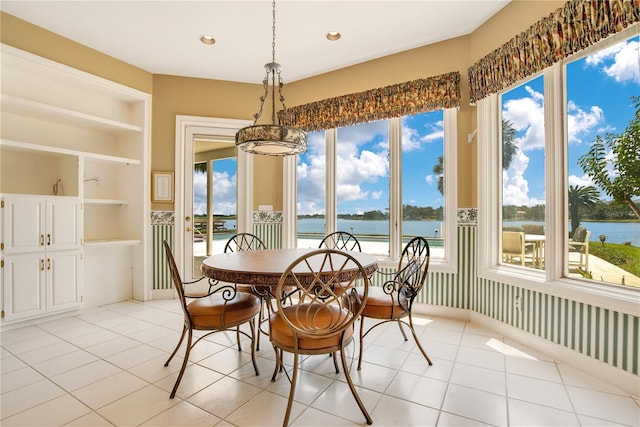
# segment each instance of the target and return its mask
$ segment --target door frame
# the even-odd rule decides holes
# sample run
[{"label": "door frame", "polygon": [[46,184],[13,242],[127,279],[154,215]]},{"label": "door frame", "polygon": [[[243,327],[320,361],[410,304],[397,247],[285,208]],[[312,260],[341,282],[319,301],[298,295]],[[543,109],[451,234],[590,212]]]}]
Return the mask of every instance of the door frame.
[{"label": "door frame", "polygon": [[[184,281],[193,280],[191,268],[185,269],[187,262],[185,247],[186,233],[185,216],[187,211],[192,219],[193,193],[193,186],[192,165],[187,167],[188,154],[192,156],[194,139],[194,135],[205,135],[215,137],[221,129],[228,130],[237,130],[253,123],[249,120],[230,119],[182,115],[176,115],[175,158],[175,195],[174,208],[175,218],[173,251],[177,267]],[[251,156],[242,150],[238,150],[237,157],[236,185],[237,203],[237,232],[251,232],[252,226],[253,184],[253,160]],[[186,206],[188,199],[191,203],[190,207]]]}]

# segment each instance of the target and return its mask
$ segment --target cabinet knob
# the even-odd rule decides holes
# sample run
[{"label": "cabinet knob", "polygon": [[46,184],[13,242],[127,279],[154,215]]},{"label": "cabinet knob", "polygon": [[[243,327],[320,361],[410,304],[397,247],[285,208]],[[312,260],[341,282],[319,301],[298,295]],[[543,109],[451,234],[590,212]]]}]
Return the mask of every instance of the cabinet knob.
[{"label": "cabinet knob", "polygon": [[44,271],[44,259],[40,259],[40,270],[43,271]]},{"label": "cabinet knob", "polygon": [[191,227],[186,227],[186,232],[191,232],[192,231]]},{"label": "cabinet knob", "polygon": [[51,234],[47,234],[47,244],[48,246],[51,245]]},{"label": "cabinet knob", "polygon": [[51,270],[51,260],[49,257],[47,260],[47,270]]},{"label": "cabinet knob", "polygon": [[185,221],[189,222],[190,220],[191,222],[191,217],[190,216],[186,216],[185,219]]},{"label": "cabinet knob", "polygon": [[40,236],[40,246],[44,246],[44,236],[42,233]]}]

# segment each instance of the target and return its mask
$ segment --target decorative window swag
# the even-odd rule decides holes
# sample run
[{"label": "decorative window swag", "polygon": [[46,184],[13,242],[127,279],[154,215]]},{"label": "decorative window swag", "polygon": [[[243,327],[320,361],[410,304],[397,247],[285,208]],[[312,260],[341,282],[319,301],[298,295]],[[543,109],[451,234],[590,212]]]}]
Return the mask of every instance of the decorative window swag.
[{"label": "decorative window swag", "polygon": [[352,125],[367,122],[440,109],[458,107],[460,103],[460,72],[452,72],[424,79],[420,79],[356,93],[340,96],[289,108],[285,117],[284,110],[278,113],[280,122],[288,126],[293,126],[309,131],[314,131]]},{"label": "decorative window swag", "polygon": [[640,0],[600,0],[596,1],[572,0],[548,16],[540,20],[518,35],[471,66],[468,71],[470,86],[470,102],[474,103],[546,68],[581,50],[593,45],[605,38],[621,31],[640,20]]}]

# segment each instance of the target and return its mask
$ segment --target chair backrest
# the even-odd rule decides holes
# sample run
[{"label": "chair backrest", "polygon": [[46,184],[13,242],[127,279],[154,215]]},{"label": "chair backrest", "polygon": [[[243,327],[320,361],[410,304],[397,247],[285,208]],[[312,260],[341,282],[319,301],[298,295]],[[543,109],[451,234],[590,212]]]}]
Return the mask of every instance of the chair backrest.
[{"label": "chair backrest", "polygon": [[577,242],[585,242],[586,237],[587,235],[587,231],[585,227],[584,226],[580,226],[575,229],[575,230],[572,237],[572,241]]},{"label": "chair backrest", "polygon": [[185,292],[182,280],[174,259],[171,249],[167,241],[163,241],[165,253],[167,260],[169,268],[170,273],[176,290],[178,294],[182,309],[186,319],[190,322],[190,316],[187,309],[187,305],[186,301]]},{"label": "chair backrest", "polygon": [[352,234],[347,232],[341,231],[336,231],[324,237],[319,246],[319,248],[325,248],[361,252],[361,247],[359,242],[356,237]]},{"label": "chair backrest", "polygon": [[253,234],[249,233],[238,233],[229,239],[226,244],[224,250],[225,253],[230,252],[238,252],[256,250],[262,250],[266,249],[266,245],[264,243],[260,238]]},{"label": "chair backrest", "polygon": [[424,237],[414,237],[405,246],[400,257],[398,269],[394,277],[393,281],[397,287],[398,295],[398,300],[405,311],[409,311],[414,300],[421,290],[425,283],[428,272],[430,257],[430,250],[428,242]]},{"label": "chair backrest", "polygon": [[544,235],[544,226],[540,224],[524,224],[523,223],[522,228],[525,234]]},{"label": "chair backrest", "polygon": [[524,245],[524,241],[525,237],[523,232],[503,231],[502,236],[502,252],[506,254],[512,254],[516,255],[524,254],[525,249]]},{"label": "chair backrest", "polygon": [[[316,338],[332,336],[343,332],[355,322],[364,308],[368,294],[369,280],[365,269],[352,255],[335,249],[318,249],[302,256],[290,264],[281,277],[275,292],[278,312],[298,337]],[[288,298],[283,291],[287,287],[290,295],[291,287],[295,287],[296,298]],[[364,286],[364,291],[359,298],[356,286]]]}]

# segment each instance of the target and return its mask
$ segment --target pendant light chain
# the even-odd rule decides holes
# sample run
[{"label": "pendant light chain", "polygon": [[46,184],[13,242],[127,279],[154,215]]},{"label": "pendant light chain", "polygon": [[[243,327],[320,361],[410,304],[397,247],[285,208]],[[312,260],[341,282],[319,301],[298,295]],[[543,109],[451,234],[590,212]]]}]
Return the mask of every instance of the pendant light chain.
[{"label": "pendant light chain", "polygon": [[[258,111],[254,116],[253,125],[242,128],[236,132],[236,146],[249,153],[276,156],[284,156],[300,154],[305,152],[307,148],[307,135],[302,129],[281,125],[276,113],[275,97],[276,73],[278,77],[278,85],[279,99],[283,108],[282,114],[283,122],[287,121],[287,109],[283,92],[284,85],[281,74],[280,65],[275,62],[276,22],[275,0],[272,0],[272,62],[265,65],[266,75],[263,81],[264,95],[260,97],[260,106]],[[264,104],[269,95],[269,89],[271,90],[272,114],[271,124],[256,124],[262,114]]]}]

